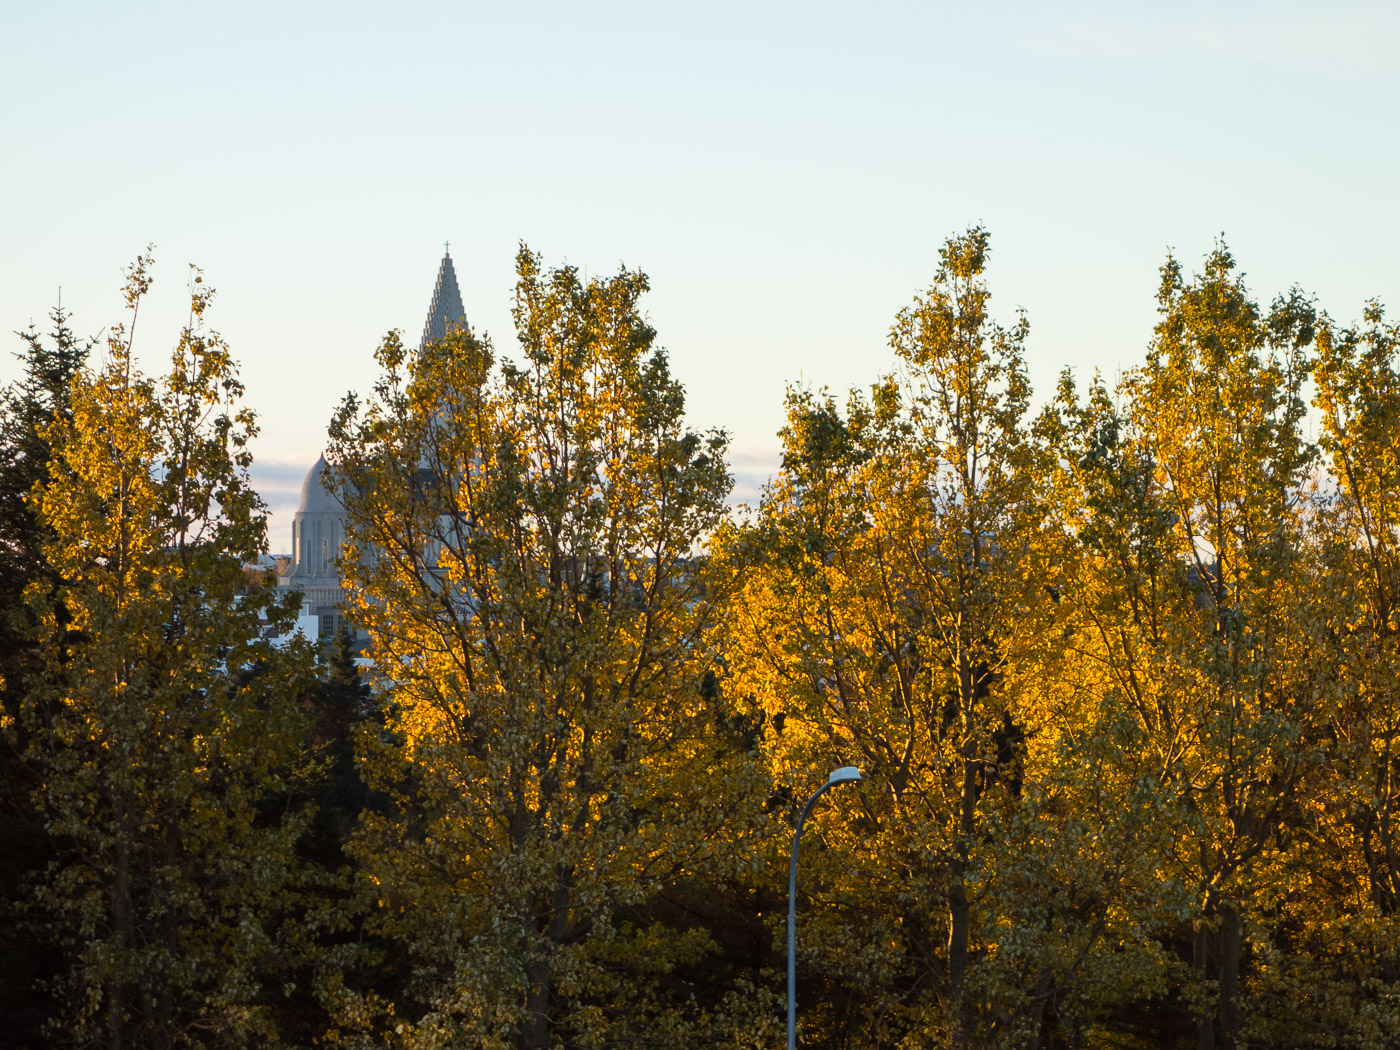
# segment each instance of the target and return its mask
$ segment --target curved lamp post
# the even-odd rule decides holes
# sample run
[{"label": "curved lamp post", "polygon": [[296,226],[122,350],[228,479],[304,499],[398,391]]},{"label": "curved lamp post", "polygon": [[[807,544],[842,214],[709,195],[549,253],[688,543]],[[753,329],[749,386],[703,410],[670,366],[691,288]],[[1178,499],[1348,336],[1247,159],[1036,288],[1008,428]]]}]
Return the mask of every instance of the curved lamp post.
[{"label": "curved lamp post", "polygon": [[798,852],[802,833],[805,822],[816,802],[824,792],[836,785],[855,782],[861,779],[861,771],[855,766],[843,766],[832,772],[826,781],[807,802],[802,811],[797,824],[793,843],[789,879],[789,898],[787,932],[788,949],[787,966],[787,1050],[796,1050],[795,1001],[795,907]]}]

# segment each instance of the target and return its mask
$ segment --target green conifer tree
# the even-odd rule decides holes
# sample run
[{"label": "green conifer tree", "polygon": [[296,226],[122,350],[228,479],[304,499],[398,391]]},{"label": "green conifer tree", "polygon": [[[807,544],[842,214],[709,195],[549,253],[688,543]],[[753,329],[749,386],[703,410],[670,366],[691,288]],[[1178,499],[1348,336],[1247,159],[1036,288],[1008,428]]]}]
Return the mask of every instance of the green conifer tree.
[{"label": "green conifer tree", "polygon": [[10,1022],[6,1037],[14,1047],[40,1045],[40,1026],[52,1003],[36,985],[58,965],[54,947],[18,921],[21,885],[50,859],[50,842],[31,798],[39,777],[21,758],[28,742],[18,720],[27,680],[39,668],[33,618],[23,595],[33,585],[52,587],[56,580],[43,551],[45,534],[35,508],[36,496],[49,479],[51,452],[45,435],[49,427],[70,417],[71,387],[86,361],[92,342],[75,335],[68,312],[57,306],[50,314],[52,328],[48,341],[32,326],[18,335],[23,342],[21,378],[0,395],[0,1014]]}]

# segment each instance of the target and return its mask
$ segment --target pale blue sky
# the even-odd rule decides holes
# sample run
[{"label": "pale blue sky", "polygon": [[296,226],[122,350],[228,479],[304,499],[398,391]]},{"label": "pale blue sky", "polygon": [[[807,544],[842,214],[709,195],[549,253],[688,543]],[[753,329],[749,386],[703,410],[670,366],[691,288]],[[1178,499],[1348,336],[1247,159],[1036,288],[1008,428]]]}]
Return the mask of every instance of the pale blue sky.
[{"label": "pale blue sky", "polygon": [[258,476],[274,509],[273,549],[287,547],[294,494],[341,393],[373,382],[372,351],[383,331],[400,326],[417,341],[444,239],[450,239],[469,318],[510,353],[509,298],[516,241],[599,273],[625,262],[651,274],[650,314],[688,392],[692,423],[730,429],[741,494],[752,494],[775,463],[784,384],[867,385],[892,364],[885,337],[894,313],[931,280],[943,237],[976,222],[992,231],[994,306],[1008,319],[1017,305],[1030,313],[1032,382],[1043,397],[1063,365],[1112,373],[1137,361],[1151,333],[1156,269],[1169,245],[1193,265],[1222,230],[1263,299],[1298,282],[1338,318],[1353,319],[1368,296],[1400,304],[1397,6],[1376,4],[571,4],[32,4],[0,3],[0,330],[43,319],[59,284],[82,332],[119,319],[120,270],[148,241],[156,243],[157,281],[137,346],[151,371],[160,367],[180,324],[185,263],[198,262],[221,293],[210,318],[233,346],[263,426]]}]

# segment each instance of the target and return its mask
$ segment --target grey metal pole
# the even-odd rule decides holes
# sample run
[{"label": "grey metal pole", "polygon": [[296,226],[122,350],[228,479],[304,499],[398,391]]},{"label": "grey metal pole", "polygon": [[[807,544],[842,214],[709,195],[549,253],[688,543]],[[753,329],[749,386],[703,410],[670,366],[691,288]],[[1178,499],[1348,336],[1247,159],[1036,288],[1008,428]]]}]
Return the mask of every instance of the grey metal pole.
[{"label": "grey metal pole", "polygon": [[797,863],[801,836],[806,821],[813,807],[822,794],[830,788],[838,784],[858,781],[862,776],[856,767],[846,766],[834,771],[828,779],[806,803],[800,815],[795,831],[791,857],[789,877],[789,898],[787,932],[787,1050],[796,1050],[795,973],[795,912]]}]

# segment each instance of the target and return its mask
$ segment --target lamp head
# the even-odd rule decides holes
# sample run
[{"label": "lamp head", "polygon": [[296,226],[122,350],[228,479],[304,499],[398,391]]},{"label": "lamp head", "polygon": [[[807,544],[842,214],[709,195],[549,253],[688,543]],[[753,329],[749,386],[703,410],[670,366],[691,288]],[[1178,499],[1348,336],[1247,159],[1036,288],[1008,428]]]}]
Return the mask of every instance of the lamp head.
[{"label": "lamp head", "polygon": [[843,766],[833,771],[828,778],[828,785],[835,785],[844,783],[860,781],[862,777],[861,771],[856,766]]}]

